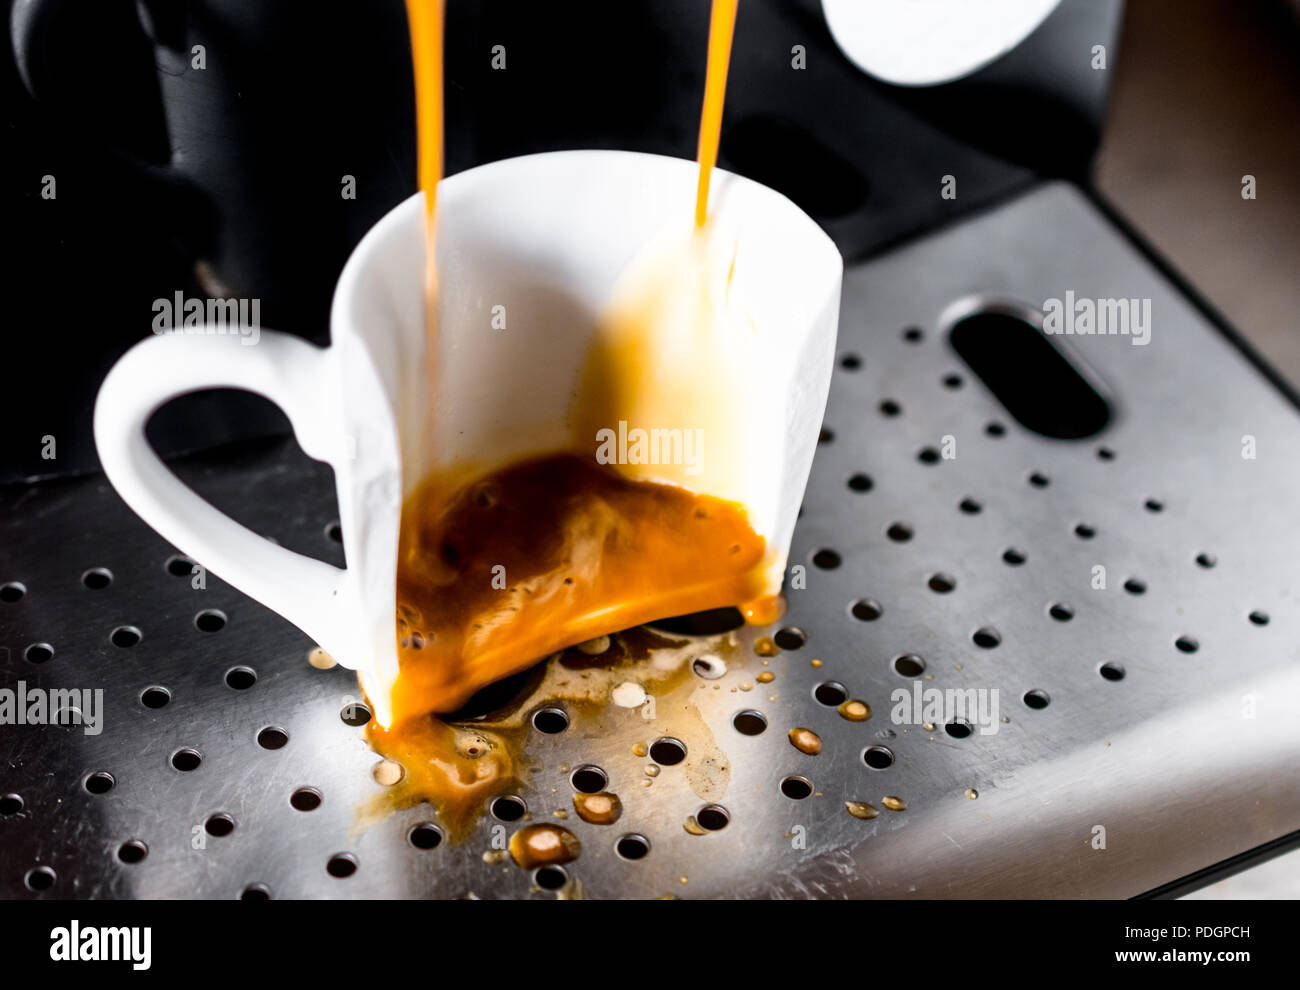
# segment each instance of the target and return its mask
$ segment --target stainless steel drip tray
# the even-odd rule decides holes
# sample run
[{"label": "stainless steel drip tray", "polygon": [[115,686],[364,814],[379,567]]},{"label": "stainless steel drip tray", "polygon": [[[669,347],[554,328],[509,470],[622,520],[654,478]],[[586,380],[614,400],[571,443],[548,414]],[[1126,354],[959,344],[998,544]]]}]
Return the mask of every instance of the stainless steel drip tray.
[{"label": "stainless steel drip tray", "polygon": [[[1300,419],[1276,389],[1070,186],[1052,185],[846,273],[838,368],[792,554],[788,613],[780,629],[745,629],[657,654],[695,669],[658,707],[577,706],[541,686],[520,717],[552,705],[566,712],[568,726],[553,734],[529,729],[527,770],[517,791],[530,821],[564,823],[584,846],[563,875],[532,876],[499,849],[520,824],[485,815],[465,842],[441,841],[439,817],[429,806],[408,807],[361,828],[357,812],[378,794],[348,671],[313,669],[303,635],[213,577],[196,589],[187,567],[97,479],[0,491],[0,687],[104,689],[103,728],[0,726],[0,894],[9,897],[425,897],[764,897],[1131,896],[1300,829],[1297,596]],[[1021,428],[950,348],[946,325],[979,300],[1034,307],[1071,298],[1151,300],[1151,342],[1116,335],[1055,338],[1111,404],[1111,425],[1089,440],[1055,441]],[[205,495],[283,544],[341,563],[328,472],[284,445],[233,459],[192,459],[177,467]],[[574,770],[597,767],[624,807],[615,825],[591,825],[573,816]],[[902,711],[904,700],[955,690],[978,706],[964,714]],[[643,751],[663,737],[682,741],[688,756],[676,765]],[[787,736],[798,727],[820,735],[821,752],[803,753]],[[851,722],[837,710],[846,698],[870,704],[870,719]],[[780,651],[760,657],[759,637],[776,637]]]}]

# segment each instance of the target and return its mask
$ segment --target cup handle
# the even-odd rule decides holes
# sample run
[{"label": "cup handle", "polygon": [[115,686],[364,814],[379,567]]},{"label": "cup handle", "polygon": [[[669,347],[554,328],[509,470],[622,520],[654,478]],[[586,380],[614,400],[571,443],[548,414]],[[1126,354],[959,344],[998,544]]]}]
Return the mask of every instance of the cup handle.
[{"label": "cup handle", "polygon": [[94,438],[103,470],[116,491],[141,518],[178,549],[227,582],[287,618],[338,659],[357,656],[352,642],[359,602],[346,579],[346,570],[278,546],[226,516],[183,483],[160,459],[146,440],[145,425],[154,411],[173,398],[202,389],[227,387],[247,390],[270,398],[286,413],[302,449],[312,458],[332,464],[337,476],[342,465],[344,441],[331,352],[286,334],[261,330],[255,346],[240,346],[248,338],[235,335],[157,336],[135,345],[112,368],[99,390],[94,412]]}]

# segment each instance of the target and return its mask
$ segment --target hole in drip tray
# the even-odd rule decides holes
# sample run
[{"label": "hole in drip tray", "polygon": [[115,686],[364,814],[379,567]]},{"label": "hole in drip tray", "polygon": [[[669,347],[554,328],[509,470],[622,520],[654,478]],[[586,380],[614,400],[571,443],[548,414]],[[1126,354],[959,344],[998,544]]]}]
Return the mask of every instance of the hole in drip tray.
[{"label": "hole in drip tray", "polygon": [[1050,605],[1048,609],[1049,616],[1059,622],[1066,622],[1071,620],[1074,616],[1074,611],[1073,607],[1065,603],[1058,602]]},{"label": "hole in drip tray", "polygon": [[777,632],[774,637],[774,641],[782,650],[798,650],[806,643],[806,634],[800,629],[796,627],[784,627]]},{"label": "hole in drip tray", "polygon": [[533,726],[540,732],[550,735],[558,734],[569,727],[569,717],[564,710],[553,707],[547,707],[536,712],[532,719]]},{"label": "hole in drip tray", "polygon": [[649,852],[649,842],[644,836],[637,834],[629,834],[620,838],[615,847],[618,855],[625,860],[634,861],[644,858]]},{"label": "hole in drip tray", "polygon": [[171,700],[172,694],[167,688],[160,686],[151,686],[142,691],[140,698],[141,702],[145,707],[156,710],[165,707]]},{"label": "hole in drip tray", "polygon": [[106,588],[112,583],[113,577],[112,572],[105,568],[93,568],[84,572],[81,579],[84,586],[91,590],[101,590]]},{"label": "hole in drip tray", "polygon": [[340,713],[340,717],[345,724],[354,727],[360,727],[365,725],[370,721],[372,714],[368,707],[360,702],[351,702],[343,707]]},{"label": "hole in drip tray", "polygon": [[787,797],[794,800],[802,800],[813,794],[813,785],[807,778],[796,776],[790,776],[783,779],[781,783],[781,791]]},{"label": "hole in drip tray", "polygon": [[53,647],[45,643],[37,643],[28,646],[24,652],[24,657],[29,663],[38,664],[47,662],[54,657],[54,651]]},{"label": "hole in drip tray", "polygon": [[255,683],[257,679],[256,673],[252,668],[244,666],[237,666],[226,672],[225,681],[230,688],[241,691],[251,688]]},{"label": "hole in drip tray", "polygon": [[1040,689],[1032,689],[1023,696],[1023,700],[1026,705],[1032,709],[1040,710],[1046,708],[1050,703],[1050,696],[1044,691]]},{"label": "hole in drip tray", "polygon": [[956,580],[952,576],[942,573],[937,573],[930,576],[928,581],[928,585],[931,590],[937,593],[945,594],[954,590],[956,586]]},{"label": "hole in drip tray", "polygon": [[300,787],[290,795],[290,804],[296,810],[304,812],[316,810],[322,803],[323,797],[320,791],[311,787]]},{"label": "hole in drip tray", "polygon": [[918,677],[924,672],[925,666],[923,659],[915,654],[905,654],[895,658],[893,664],[895,671],[903,677]]},{"label": "hole in drip tray", "polygon": [[842,684],[832,681],[818,683],[813,692],[815,700],[827,707],[837,707],[845,702],[848,698],[848,691]]},{"label": "hole in drip tray", "polygon": [[709,831],[719,831],[727,826],[730,820],[730,814],[725,808],[719,805],[707,805],[699,810],[696,815],[696,822],[700,827]]},{"label": "hole in drip tray", "polygon": [[515,795],[504,795],[493,799],[490,805],[490,813],[500,821],[511,822],[522,819],[527,809],[523,799]]},{"label": "hole in drip tray", "polygon": [[358,860],[352,853],[339,853],[331,857],[327,863],[327,873],[336,878],[342,879],[352,876],[358,868]]},{"label": "hole in drip tray", "polygon": [[1026,307],[1003,304],[986,305],[954,323],[948,335],[955,350],[1017,421],[1034,432],[1057,439],[1078,439],[1098,434],[1110,420],[1109,404],[1043,333],[1040,318]]},{"label": "hole in drip tray", "polygon": [[142,634],[138,628],[131,626],[121,626],[116,628],[111,632],[110,639],[113,645],[124,649],[136,646],[142,640]]},{"label": "hole in drip tray", "polygon": [[440,828],[432,823],[425,822],[413,826],[408,834],[408,839],[413,846],[419,849],[426,850],[433,849],[440,845],[443,839],[443,834]]},{"label": "hole in drip tray", "polygon": [[894,753],[885,746],[874,745],[864,750],[863,759],[867,766],[876,770],[884,770],[892,766],[895,760]]},{"label": "hole in drip tray", "polygon": [[276,750],[283,748],[288,743],[289,739],[287,732],[281,728],[273,726],[268,726],[259,731],[257,738],[258,745],[263,749]]},{"label": "hole in drip tray", "polygon": [[874,621],[880,618],[883,613],[883,609],[881,605],[873,600],[865,599],[853,603],[850,609],[852,616],[861,621]]},{"label": "hole in drip tray", "polygon": [[655,762],[663,766],[674,766],[683,762],[687,755],[687,746],[681,741],[672,737],[663,737],[652,743],[649,749],[650,758]]},{"label": "hole in drip tray", "polygon": [[539,888],[546,890],[560,890],[568,881],[568,874],[562,866],[552,865],[541,866],[533,874],[534,881]]},{"label": "hole in drip tray", "polygon": [[174,556],[167,559],[165,563],[165,568],[170,575],[177,577],[188,577],[192,575],[195,566],[194,562],[187,558],[180,556]]},{"label": "hole in drip tray", "polygon": [[147,844],[140,840],[133,839],[122,843],[117,850],[118,859],[122,862],[128,864],[134,864],[140,862],[147,856],[148,850]]},{"label": "hole in drip tray", "polygon": [[839,567],[841,563],[841,558],[837,551],[830,549],[820,549],[812,557],[812,561],[816,567],[826,570],[831,570]]},{"label": "hole in drip tray", "polygon": [[[578,768],[572,772],[570,779],[571,786],[577,791],[587,794],[594,794],[604,791],[608,784],[608,776],[602,768],[594,765],[586,765]],[[652,758],[659,762],[666,762],[655,758],[655,745],[650,750]],[[671,762],[681,762],[679,758]]]},{"label": "hole in drip tray", "polygon": [[215,837],[222,837],[230,835],[235,830],[235,822],[232,816],[224,813],[218,813],[209,817],[204,826],[207,833]]},{"label": "hole in drip tray", "polygon": [[889,539],[895,542],[905,542],[909,541],[913,538],[914,532],[909,524],[901,522],[894,522],[887,528],[886,533]]},{"label": "hole in drip tray", "polygon": [[210,633],[219,631],[224,628],[227,622],[227,616],[219,610],[209,609],[198,612],[193,620],[196,628],[204,632]]}]

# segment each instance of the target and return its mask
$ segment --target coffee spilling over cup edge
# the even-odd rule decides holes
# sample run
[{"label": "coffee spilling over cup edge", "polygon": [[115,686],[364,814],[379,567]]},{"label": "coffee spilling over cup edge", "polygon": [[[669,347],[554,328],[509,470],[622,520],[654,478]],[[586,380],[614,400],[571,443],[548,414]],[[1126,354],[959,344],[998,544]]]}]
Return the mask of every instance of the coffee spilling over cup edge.
[{"label": "coffee spilling over cup edge", "polygon": [[[505,741],[443,723],[431,716],[456,710],[482,687],[532,666],[550,653],[656,619],[725,607],[740,607],[749,621],[766,624],[780,618],[784,552],[755,531],[739,493],[755,491],[753,472],[763,470],[763,440],[782,424],[763,421],[764,403],[738,400],[762,386],[746,362],[748,340],[759,331],[734,290],[739,248],[719,242],[708,222],[710,180],[717,157],[737,0],[714,0],[699,141],[699,178],[692,226],[668,224],[619,280],[595,337],[573,404],[571,447],[484,469],[466,463],[447,466],[417,483],[403,502],[397,579],[399,675],[389,686],[391,723],[370,725],[366,733],[375,750],[400,761],[420,763],[422,783],[405,798],[431,800],[450,818],[465,819],[465,804],[514,775]],[[407,0],[416,80],[421,185],[427,209],[426,362],[432,371],[438,355],[437,190],[443,161],[442,96],[444,0]]]}]

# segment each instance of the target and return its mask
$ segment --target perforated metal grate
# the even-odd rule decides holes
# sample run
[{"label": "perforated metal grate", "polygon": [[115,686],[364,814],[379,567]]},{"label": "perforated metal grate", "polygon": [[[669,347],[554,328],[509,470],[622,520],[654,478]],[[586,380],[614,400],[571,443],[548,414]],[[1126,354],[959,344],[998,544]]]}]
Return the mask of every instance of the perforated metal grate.
[{"label": "perforated metal grate", "polygon": [[[838,368],[791,561],[807,570],[781,628],[747,629],[656,650],[609,682],[644,682],[654,663],[690,665],[681,688],[657,698],[658,708],[581,705],[547,687],[588,668],[557,664],[522,687],[530,768],[462,843],[447,842],[437,814],[421,805],[361,825],[358,810],[381,794],[349,671],[313,669],[304,636],[211,576],[195,590],[188,567],[98,479],[0,491],[0,660],[4,688],[104,688],[104,732],[87,736],[80,727],[0,727],[0,895],[97,897],[612,896],[1124,896],[1140,893],[1300,827],[1296,562],[1300,422],[1294,409],[1069,186],[1053,186],[847,273]],[[1061,346],[1101,386],[1113,409],[1111,426],[1088,441],[1052,441],[1020,428],[950,348],[944,330],[966,299],[1039,304],[1070,289],[1079,297],[1151,298],[1155,328],[1145,348],[1122,337],[1066,337]],[[190,459],[178,468],[204,495],[284,545],[341,563],[327,470],[280,446],[234,458]],[[924,725],[892,719],[892,691],[919,687],[998,691],[997,732],[982,733],[976,717]],[[561,822],[580,838],[584,851],[564,869],[525,873],[496,847],[525,820]],[[573,795],[607,789],[620,795],[623,813],[614,825],[589,824],[574,815]],[[615,637],[612,656],[636,651],[645,634]]]}]

